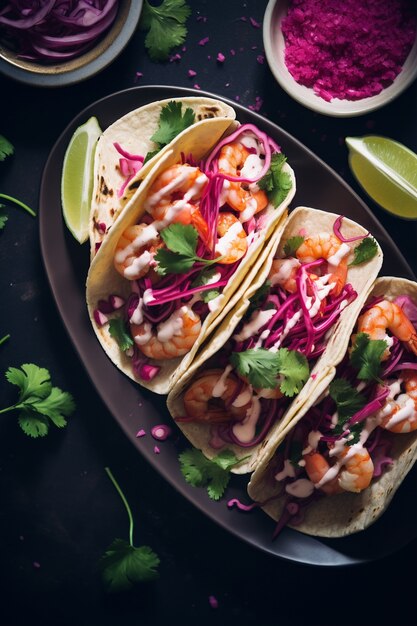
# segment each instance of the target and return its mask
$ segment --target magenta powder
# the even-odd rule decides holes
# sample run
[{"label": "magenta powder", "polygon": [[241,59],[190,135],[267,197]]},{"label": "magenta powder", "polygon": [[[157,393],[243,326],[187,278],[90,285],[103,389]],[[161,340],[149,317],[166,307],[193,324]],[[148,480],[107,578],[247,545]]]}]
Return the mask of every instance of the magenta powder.
[{"label": "magenta powder", "polygon": [[375,95],[392,83],[401,70],[414,42],[416,33],[416,15],[414,2],[406,0],[291,0],[287,15],[281,24],[285,42],[285,62],[290,73],[297,82],[313,89],[317,95],[329,102],[332,98],[356,100]]}]

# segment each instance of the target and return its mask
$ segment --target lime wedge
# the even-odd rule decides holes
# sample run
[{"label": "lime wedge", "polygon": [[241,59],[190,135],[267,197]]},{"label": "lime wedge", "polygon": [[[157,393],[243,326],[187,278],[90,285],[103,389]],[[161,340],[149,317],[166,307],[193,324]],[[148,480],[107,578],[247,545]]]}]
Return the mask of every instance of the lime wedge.
[{"label": "lime wedge", "polygon": [[346,141],[349,151],[349,165],[358,182],[374,201],[391,213],[404,218],[417,219],[417,155],[403,145],[388,138],[377,136],[366,136],[361,138],[346,137]]},{"label": "lime wedge", "polygon": [[84,243],[88,238],[88,228],[93,186],[93,177],[94,155],[97,141],[102,132],[96,118],[92,116],[86,123],[78,127],[71,138],[64,157],[61,182],[61,198],[63,214],[66,225],[72,234],[79,243]]}]

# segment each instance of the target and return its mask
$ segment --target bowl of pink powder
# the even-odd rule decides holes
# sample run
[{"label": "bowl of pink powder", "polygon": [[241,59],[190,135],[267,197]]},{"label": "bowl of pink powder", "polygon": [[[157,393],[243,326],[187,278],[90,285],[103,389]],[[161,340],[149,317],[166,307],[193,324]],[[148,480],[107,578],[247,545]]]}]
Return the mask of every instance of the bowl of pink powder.
[{"label": "bowl of pink powder", "polygon": [[381,107],[393,100],[410,85],[417,76],[417,14],[415,0],[270,0],[264,16],[263,33],[265,52],[271,70],[281,87],[291,96],[303,105],[322,114],[343,117],[361,115]]}]

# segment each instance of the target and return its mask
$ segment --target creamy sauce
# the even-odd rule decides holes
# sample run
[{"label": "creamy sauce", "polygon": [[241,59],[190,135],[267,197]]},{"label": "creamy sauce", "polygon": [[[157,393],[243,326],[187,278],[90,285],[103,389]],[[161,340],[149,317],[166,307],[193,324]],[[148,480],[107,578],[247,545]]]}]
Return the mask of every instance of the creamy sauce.
[{"label": "creamy sauce", "polygon": [[184,323],[183,317],[187,312],[187,307],[183,306],[175,311],[168,319],[162,322],[157,325],[157,336],[158,340],[162,343],[166,343],[174,336],[181,336]]},{"label": "creamy sauce", "polygon": [[150,323],[146,322],[145,323],[142,328],[144,332],[142,333],[144,334],[138,334],[133,337],[133,338],[135,342],[138,346],[147,344],[151,339],[152,337],[152,327]]},{"label": "creamy sauce", "polygon": [[227,388],[226,381],[233,368],[231,365],[227,365],[225,369],[219,378],[214,387],[212,391],[212,396],[216,398],[223,396]]},{"label": "creamy sauce", "polygon": [[149,266],[153,258],[153,254],[146,250],[139,256],[134,257],[132,261],[124,270],[124,276],[128,279],[132,279],[143,269]]},{"label": "creamy sauce", "polygon": [[215,247],[216,254],[221,255],[227,255],[233,248],[234,242],[238,235],[242,230],[242,224],[238,221],[233,224],[229,229],[225,235],[219,239]]},{"label": "creamy sauce", "polygon": [[249,338],[253,337],[276,313],[276,309],[266,309],[268,310],[255,311],[251,316],[250,321],[244,324],[240,332],[234,335],[233,338],[237,341],[244,341]]},{"label": "creamy sauce", "polygon": [[292,257],[287,258],[289,259],[282,259],[280,263],[276,263],[275,266],[279,265],[278,270],[272,274],[269,279],[272,286],[277,284],[282,285],[290,278],[294,269],[300,267],[300,263],[297,258]]},{"label": "creamy sauce", "polygon": [[260,416],[261,410],[260,400],[255,396],[253,396],[251,407],[248,409],[247,414],[244,420],[233,425],[232,429],[235,436],[237,438],[244,443],[250,442],[255,436],[255,431],[257,422]]},{"label": "creamy sauce", "polygon": [[250,402],[251,401],[253,396],[253,392],[251,386],[249,386],[244,388],[241,392],[235,399],[232,403],[232,406],[239,408],[244,406]]},{"label": "creamy sauce", "polygon": [[284,467],[281,471],[276,473],[274,477],[276,481],[281,481],[288,477],[293,478],[295,477],[295,469],[293,465],[290,461],[289,459],[285,459],[284,462]]},{"label": "creamy sauce", "polygon": [[327,259],[328,264],[335,267],[339,266],[341,262],[350,252],[350,248],[348,244],[344,243],[342,243],[339,249],[332,255]]},{"label": "creamy sauce", "polygon": [[131,324],[137,324],[137,325],[142,323],[144,319],[143,316],[143,301],[140,297],[138,303],[131,316],[129,320]]},{"label": "creamy sauce", "polygon": [[286,485],[285,490],[290,495],[301,498],[307,498],[313,493],[315,488],[313,483],[309,480],[304,478],[299,479],[294,481]]}]

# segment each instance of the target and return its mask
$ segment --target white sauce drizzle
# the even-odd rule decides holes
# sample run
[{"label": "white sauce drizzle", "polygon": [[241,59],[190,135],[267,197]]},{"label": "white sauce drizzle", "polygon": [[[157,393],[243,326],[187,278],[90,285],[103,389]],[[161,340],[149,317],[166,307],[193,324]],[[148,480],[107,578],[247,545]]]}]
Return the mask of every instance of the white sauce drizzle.
[{"label": "white sauce drizzle", "polygon": [[260,398],[253,396],[251,407],[248,410],[246,416],[242,422],[235,423],[232,428],[234,435],[241,441],[245,443],[249,442],[254,438],[255,434],[256,425],[261,413],[261,409]]},{"label": "white sauce drizzle", "polygon": [[237,341],[244,341],[257,333],[274,315],[276,312],[276,308],[264,310],[256,311],[251,315],[250,320],[245,324],[243,326],[240,332],[234,335],[233,338]]}]

